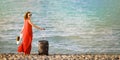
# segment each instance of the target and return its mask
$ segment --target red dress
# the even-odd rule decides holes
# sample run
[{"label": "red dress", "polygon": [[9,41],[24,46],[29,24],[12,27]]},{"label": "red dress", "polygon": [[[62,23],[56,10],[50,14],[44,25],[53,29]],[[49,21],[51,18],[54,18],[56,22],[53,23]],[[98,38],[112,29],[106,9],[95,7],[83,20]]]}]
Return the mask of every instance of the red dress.
[{"label": "red dress", "polygon": [[32,28],[31,23],[30,25],[27,18],[24,22],[24,26],[22,34],[23,34],[22,38],[22,42],[18,47],[18,52],[24,52],[26,54],[30,54],[31,49],[32,45],[31,46],[32,42],[32,36],[33,38],[32,33]]}]

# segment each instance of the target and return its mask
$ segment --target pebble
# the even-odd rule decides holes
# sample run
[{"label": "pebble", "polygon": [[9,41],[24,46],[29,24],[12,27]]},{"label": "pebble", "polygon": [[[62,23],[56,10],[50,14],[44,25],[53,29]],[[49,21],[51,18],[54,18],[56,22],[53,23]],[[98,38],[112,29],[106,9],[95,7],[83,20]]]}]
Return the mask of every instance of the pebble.
[{"label": "pebble", "polygon": [[46,55],[42,55],[32,54],[25,56],[21,54],[11,54],[7,53],[9,54],[0,54],[0,60],[22,60],[20,59],[25,60],[40,60],[38,59],[43,60],[120,60],[120,55],[110,55],[112,54],[108,55],[106,55],[102,54],[104,55],[100,54],[101,55],[97,54],[96,55],[94,54],[95,55],[89,54],[69,54],[71,55],[68,54],[64,55],[66,54],[61,55],[63,54],[55,54],[47,56]]}]

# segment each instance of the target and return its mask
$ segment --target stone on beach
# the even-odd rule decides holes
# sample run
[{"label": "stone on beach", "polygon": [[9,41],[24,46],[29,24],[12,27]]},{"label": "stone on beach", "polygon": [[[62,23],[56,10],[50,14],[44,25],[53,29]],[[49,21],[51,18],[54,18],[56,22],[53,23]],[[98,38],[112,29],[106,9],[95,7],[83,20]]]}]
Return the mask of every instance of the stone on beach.
[{"label": "stone on beach", "polygon": [[6,53],[2,54],[0,54],[0,60],[119,60],[120,59],[120,55],[115,54],[117,55],[113,54],[53,54],[46,56],[48,55],[44,55],[32,54],[28,55],[20,54],[8,53],[4,54]]},{"label": "stone on beach", "polygon": [[48,41],[44,40],[40,40],[38,46],[38,54],[41,55],[48,55],[49,45]]}]

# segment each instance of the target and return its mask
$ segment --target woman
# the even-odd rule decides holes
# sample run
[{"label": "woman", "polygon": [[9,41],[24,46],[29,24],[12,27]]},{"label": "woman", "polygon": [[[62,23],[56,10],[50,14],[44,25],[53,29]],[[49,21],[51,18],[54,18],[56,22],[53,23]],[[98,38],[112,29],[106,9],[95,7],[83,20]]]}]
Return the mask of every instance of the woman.
[{"label": "woman", "polygon": [[32,16],[31,12],[27,12],[24,17],[24,23],[21,33],[23,34],[22,38],[22,42],[19,46],[18,48],[18,52],[24,52],[25,56],[26,54],[30,54],[31,49],[32,45],[31,47],[32,43],[33,34],[32,31],[32,27],[34,27],[40,30],[46,30],[43,28],[39,27],[35,25],[31,22],[31,16]]}]

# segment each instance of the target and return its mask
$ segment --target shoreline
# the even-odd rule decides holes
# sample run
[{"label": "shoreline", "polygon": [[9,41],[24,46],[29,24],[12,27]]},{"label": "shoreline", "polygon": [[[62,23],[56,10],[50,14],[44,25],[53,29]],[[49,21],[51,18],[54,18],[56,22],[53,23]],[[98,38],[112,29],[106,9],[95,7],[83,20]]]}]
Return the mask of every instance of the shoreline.
[{"label": "shoreline", "polygon": [[49,54],[48,56],[44,55],[33,54],[27,55],[12,53],[0,53],[0,60],[64,60],[62,59],[67,60],[119,60],[120,58],[120,54]]}]

